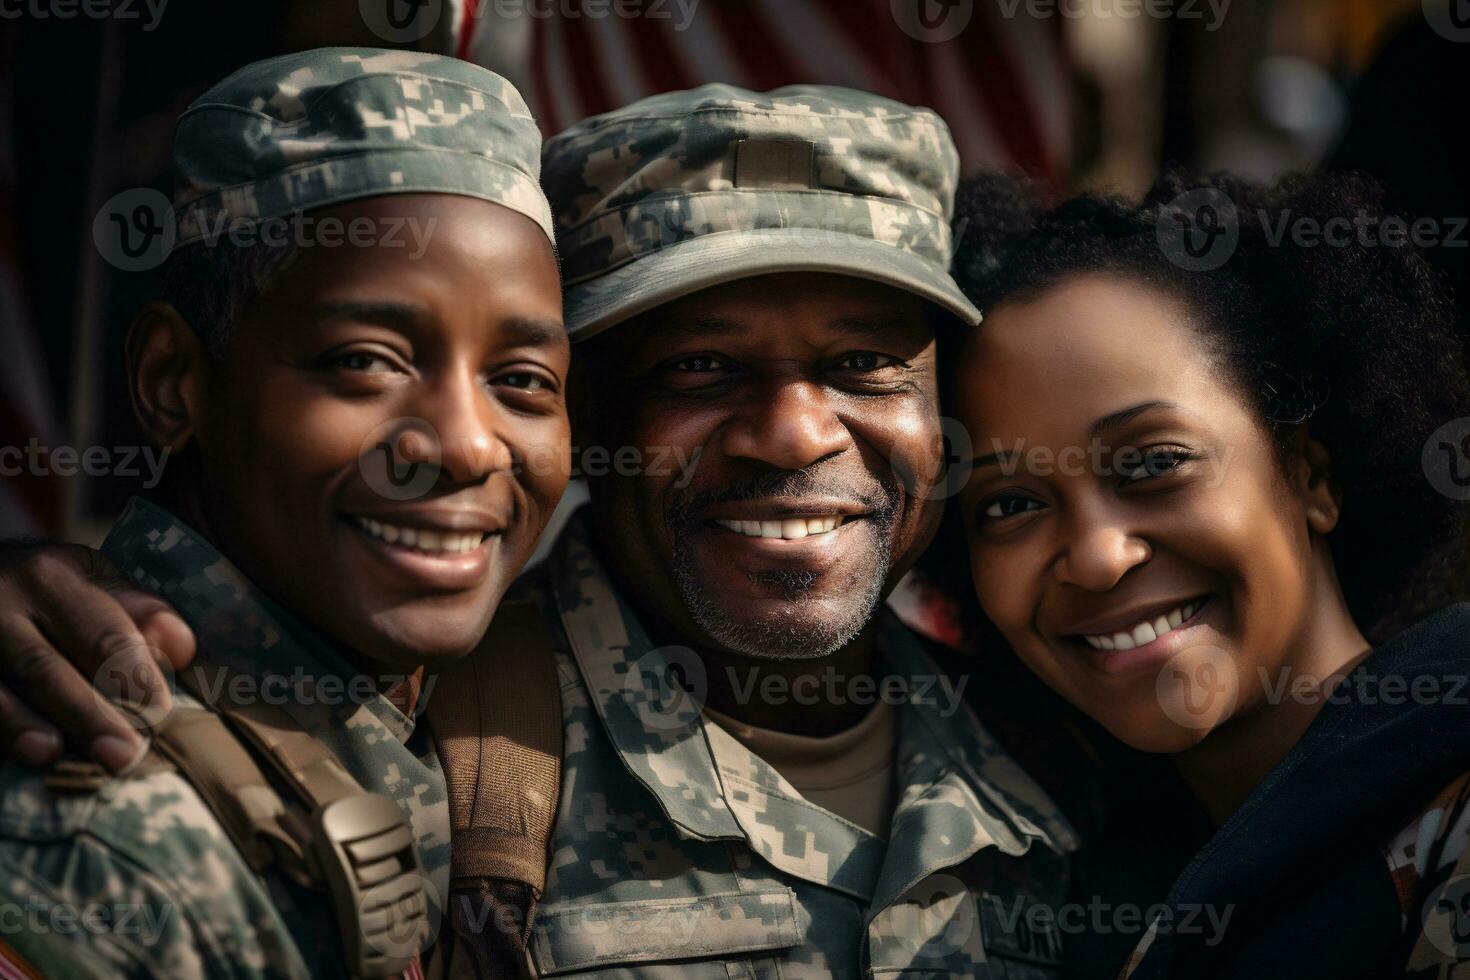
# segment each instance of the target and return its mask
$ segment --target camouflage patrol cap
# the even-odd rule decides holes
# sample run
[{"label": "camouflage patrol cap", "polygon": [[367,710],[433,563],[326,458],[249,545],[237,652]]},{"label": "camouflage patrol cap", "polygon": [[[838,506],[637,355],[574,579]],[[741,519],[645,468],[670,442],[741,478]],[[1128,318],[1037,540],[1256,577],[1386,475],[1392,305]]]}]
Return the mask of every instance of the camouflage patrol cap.
[{"label": "camouflage patrol cap", "polygon": [[269,219],[357,198],[396,193],[440,192],[475,197],[501,204],[535,220],[551,238],[550,210],[538,182],[541,135],[523,99],[510,83],[494,73],[458,59],[416,52],[338,47],[289,54],[247,65],[210,89],[181,115],[174,139],[176,247],[200,239],[234,222]]},{"label": "camouflage patrol cap", "polygon": [[567,324],[574,340],[584,339],[632,316],[701,289],[750,276],[784,271],[823,271],[882,282],[922,296],[974,325],[981,317],[950,277],[952,211],[960,163],[947,126],[935,113],[865,93],[833,86],[794,86],[759,94],[720,83],[656,96],[582,122],[546,142],[543,182],[553,203],[564,272]]}]

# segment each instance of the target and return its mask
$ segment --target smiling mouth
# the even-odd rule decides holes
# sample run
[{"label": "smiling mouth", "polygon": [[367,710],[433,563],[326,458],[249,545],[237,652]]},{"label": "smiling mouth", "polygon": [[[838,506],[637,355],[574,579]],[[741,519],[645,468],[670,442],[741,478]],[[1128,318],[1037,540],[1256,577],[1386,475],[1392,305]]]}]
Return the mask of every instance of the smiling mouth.
[{"label": "smiling mouth", "polygon": [[749,537],[762,538],[797,539],[828,534],[851,519],[851,515],[831,515],[775,520],[733,520],[717,519],[712,522],[737,534]]},{"label": "smiling mouth", "polygon": [[492,534],[481,530],[458,531],[426,529],[391,524],[355,515],[349,519],[354,526],[369,536],[399,548],[424,554],[441,557],[467,554],[478,549]]},{"label": "smiling mouth", "polygon": [[1108,651],[1128,651],[1147,644],[1189,624],[1197,614],[1209,601],[1210,597],[1205,596],[1183,604],[1151,619],[1144,619],[1127,630],[1103,634],[1081,634],[1080,638],[1095,650]]}]

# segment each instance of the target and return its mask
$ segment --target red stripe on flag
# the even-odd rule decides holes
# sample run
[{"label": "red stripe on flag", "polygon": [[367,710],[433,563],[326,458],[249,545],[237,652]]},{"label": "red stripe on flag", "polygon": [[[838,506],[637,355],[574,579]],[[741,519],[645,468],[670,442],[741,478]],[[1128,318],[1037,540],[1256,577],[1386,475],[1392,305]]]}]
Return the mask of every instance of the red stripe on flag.
[{"label": "red stripe on flag", "polygon": [[[576,15],[560,19],[573,84],[586,116],[597,115],[612,109],[607,88],[601,81],[607,74],[607,69],[596,44],[586,31],[583,13],[577,11]],[[577,121],[572,119],[568,125]]]},{"label": "red stripe on flag", "polygon": [[1024,83],[1025,73],[1018,69],[1003,36],[1005,24],[989,17],[982,20],[977,11],[977,17],[953,43],[961,44],[967,56],[964,60],[966,69],[975,81],[974,94],[985,104],[988,114],[996,123],[995,130],[1005,144],[1014,163],[1031,175],[1053,181],[1057,180],[1055,161],[1051,160],[1030,101],[1030,94]]},{"label": "red stripe on flag", "polygon": [[465,0],[461,19],[456,53],[456,57],[462,60],[468,60],[469,50],[475,29],[477,17],[478,0]]},{"label": "red stripe on flag", "polygon": [[897,43],[897,38],[904,36],[897,29],[887,0],[866,0],[866,9],[861,9],[865,0],[847,0],[839,5],[826,0],[813,0],[813,6],[832,31],[844,33],[867,55],[870,64],[880,71],[880,78],[875,78],[868,86],[872,92],[909,103],[922,102],[922,96],[913,83],[912,74],[904,71],[903,56],[908,53],[904,45]]},{"label": "red stripe on flag", "polygon": [[746,87],[761,91],[779,87],[793,82],[793,66],[778,60],[777,47],[772,41],[772,28],[759,13],[744,3],[716,3],[712,8],[729,43],[728,48],[740,63],[745,76],[738,82]]},{"label": "red stripe on flag", "polygon": [[549,137],[561,131],[568,123],[558,118],[556,105],[549,80],[546,49],[549,42],[547,21],[539,20],[533,22],[530,61],[530,70],[536,103],[536,116],[540,123],[544,135]]},{"label": "red stripe on flag", "polygon": [[651,87],[649,94],[683,90],[696,86],[698,82],[690,79],[679,69],[666,30],[673,30],[660,24],[657,30],[649,28],[649,21],[632,24],[628,33],[633,39],[639,64]]},{"label": "red stripe on flag", "polygon": [[0,939],[0,980],[42,980],[41,975],[14,951],[12,947]]}]

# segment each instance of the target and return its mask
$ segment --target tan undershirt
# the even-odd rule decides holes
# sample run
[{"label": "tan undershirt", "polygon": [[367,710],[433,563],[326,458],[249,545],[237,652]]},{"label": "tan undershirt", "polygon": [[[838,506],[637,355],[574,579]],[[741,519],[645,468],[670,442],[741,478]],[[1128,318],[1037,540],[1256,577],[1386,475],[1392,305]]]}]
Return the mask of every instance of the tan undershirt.
[{"label": "tan undershirt", "polygon": [[893,706],[880,700],[857,725],[829,737],[809,737],[749,726],[707,707],[703,713],[779,773],[806,799],[880,837],[887,837],[894,803],[892,778],[897,732],[897,712]]}]

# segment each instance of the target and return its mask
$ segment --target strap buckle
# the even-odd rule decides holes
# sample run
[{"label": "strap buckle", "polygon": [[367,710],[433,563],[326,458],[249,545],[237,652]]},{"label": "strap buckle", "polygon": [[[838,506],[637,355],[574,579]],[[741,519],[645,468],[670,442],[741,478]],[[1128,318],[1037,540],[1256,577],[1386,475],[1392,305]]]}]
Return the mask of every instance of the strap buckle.
[{"label": "strap buckle", "polygon": [[415,956],[427,949],[432,933],[429,921],[427,883],[405,815],[395,802],[382,794],[362,792],[343,797],[321,809],[316,818],[315,852],[339,922],[349,971],[360,978],[383,978],[403,973]]}]

